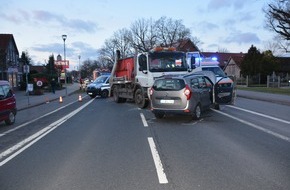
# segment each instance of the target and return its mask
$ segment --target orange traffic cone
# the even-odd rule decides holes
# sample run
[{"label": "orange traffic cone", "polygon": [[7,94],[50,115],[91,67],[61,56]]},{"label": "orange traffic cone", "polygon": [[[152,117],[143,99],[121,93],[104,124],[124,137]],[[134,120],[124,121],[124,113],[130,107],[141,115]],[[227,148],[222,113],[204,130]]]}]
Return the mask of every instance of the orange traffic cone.
[{"label": "orange traffic cone", "polygon": [[82,96],[80,94],[78,100],[80,103],[82,100]]},{"label": "orange traffic cone", "polygon": [[59,101],[61,104],[63,101],[62,96],[60,96]]}]

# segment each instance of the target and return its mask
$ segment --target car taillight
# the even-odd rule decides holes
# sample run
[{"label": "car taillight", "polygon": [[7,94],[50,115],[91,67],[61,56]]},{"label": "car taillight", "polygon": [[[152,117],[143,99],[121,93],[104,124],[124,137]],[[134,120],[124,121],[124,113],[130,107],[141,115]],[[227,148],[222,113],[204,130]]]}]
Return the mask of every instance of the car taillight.
[{"label": "car taillight", "polygon": [[151,87],[149,91],[150,96],[154,95],[153,94],[153,88]]},{"label": "car taillight", "polygon": [[188,85],[187,84],[184,91],[184,94],[187,98],[188,101],[191,97],[192,92],[191,91]]}]

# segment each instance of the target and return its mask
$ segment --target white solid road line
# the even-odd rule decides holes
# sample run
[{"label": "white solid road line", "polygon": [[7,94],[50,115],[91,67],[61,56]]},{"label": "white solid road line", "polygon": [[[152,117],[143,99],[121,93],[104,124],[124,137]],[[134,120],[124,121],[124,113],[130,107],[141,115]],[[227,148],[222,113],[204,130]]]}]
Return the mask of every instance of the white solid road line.
[{"label": "white solid road line", "polygon": [[156,168],[159,181],[160,184],[167,184],[168,182],[166,175],[164,171],[162,163],[157,150],[153,139],[152,137],[148,137],[148,140],[151,151],[153,157],[154,163]]},{"label": "white solid road line", "polygon": [[284,123],[289,124],[290,124],[290,121],[285,120],[277,118],[267,115],[257,112],[249,110],[248,110],[234,106],[230,105],[226,105],[229,107],[240,110],[246,112],[257,115],[270,119]]},{"label": "white solid road line", "polygon": [[8,134],[21,128],[27,125],[40,119],[52,114],[53,113],[54,113],[74,103],[78,101],[76,101],[71,103],[70,103],[64,106],[60,107],[59,108],[55,110],[45,114],[35,119],[31,120],[16,127],[14,127],[14,128],[4,132],[5,133],[0,134],[0,138],[1,137]]},{"label": "white solid road line", "polygon": [[[151,152],[155,166],[157,173],[158,179],[160,184],[167,184],[168,182],[166,175],[164,171],[162,163],[158,152],[156,146],[152,137],[148,137],[148,141],[151,151]],[[140,113],[141,118],[144,127],[148,127],[148,124],[143,113]]]},{"label": "white solid road line", "polygon": [[259,130],[276,137],[283,140],[290,142],[290,138],[285,136],[272,131],[264,128],[257,125],[244,120],[240,119],[236,117],[220,111],[213,109],[212,110],[218,113],[228,117],[245,124]]},{"label": "white solid road line", "polygon": [[140,113],[140,114],[144,127],[148,127],[148,126],[147,122],[143,113]]},{"label": "white solid road line", "polygon": [[11,160],[25,150],[31,146],[39,140],[48,134],[59,126],[73,116],[90,104],[94,99],[93,99],[88,102],[80,107],[69,114],[54,122],[48,126],[44,128],[38,132],[25,139],[12,147],[8,149],[0,154],[0,159],[1,159],[10,154],[12,154],[11,155],[2,161],[0,163],[0,167],[2,166]]}]

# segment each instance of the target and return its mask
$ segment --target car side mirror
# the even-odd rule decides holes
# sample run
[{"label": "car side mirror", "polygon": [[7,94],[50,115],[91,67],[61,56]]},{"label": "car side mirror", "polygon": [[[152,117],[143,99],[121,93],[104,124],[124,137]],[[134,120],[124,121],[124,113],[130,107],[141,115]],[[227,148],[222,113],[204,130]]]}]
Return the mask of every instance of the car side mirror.
[{"label": "car side mirror", "polygon": [[190,63],[191,61],[191,69],[195,69],[196,68],[195,61],[195,57],[191,57],[190,61],[191,59]]}]

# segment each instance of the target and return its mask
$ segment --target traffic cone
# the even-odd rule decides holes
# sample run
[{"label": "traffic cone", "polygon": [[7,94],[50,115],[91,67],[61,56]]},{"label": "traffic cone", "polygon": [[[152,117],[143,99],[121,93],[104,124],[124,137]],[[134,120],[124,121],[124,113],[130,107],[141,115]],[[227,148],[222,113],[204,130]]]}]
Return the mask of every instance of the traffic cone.
[{"label": "traffic cone", "polygon": [[59,103],[62,103],[63,101],[62,96],[60,96],[59,101]]},{"label": "traffic cone", "polygon": [[82,100],[82,96],[80,94],[78,100],[80,103]]},{"label": "traffic cone", "polygon": [[49,103],[49,101],[48,97],[45,97],[46,103]]}]

